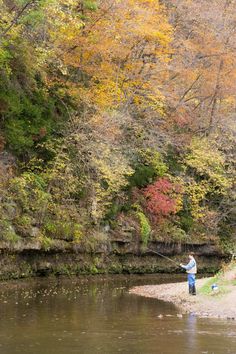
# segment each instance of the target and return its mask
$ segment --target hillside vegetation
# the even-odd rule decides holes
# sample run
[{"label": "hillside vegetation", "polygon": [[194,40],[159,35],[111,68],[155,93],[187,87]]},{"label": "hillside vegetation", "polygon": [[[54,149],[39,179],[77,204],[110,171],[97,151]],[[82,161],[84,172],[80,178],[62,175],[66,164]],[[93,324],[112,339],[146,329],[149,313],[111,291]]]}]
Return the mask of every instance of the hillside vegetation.
[{"label": "hillside vegetation", "polygon": [[27,240],[36,240],[48,251],[56,239],[69,241],[93,249],[115,235],[124,234],[123,230],[131,230],[132,235],[147,245],[150,240],[170,242],[215,242],[228,251],[233,251],[234,245],[236,206],[235,177],[236,38],[235,33],[236,1],[212,0],[210,13],[206,1],[108,0],[0,0],[0,239],[11,247]]}]

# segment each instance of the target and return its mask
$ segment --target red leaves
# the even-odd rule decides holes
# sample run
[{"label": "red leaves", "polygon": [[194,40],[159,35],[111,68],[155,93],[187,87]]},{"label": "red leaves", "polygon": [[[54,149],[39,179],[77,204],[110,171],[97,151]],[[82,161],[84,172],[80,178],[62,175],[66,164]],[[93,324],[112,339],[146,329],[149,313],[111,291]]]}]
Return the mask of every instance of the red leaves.
[{"label": "red leaves", "polygon": [[151,214],[155,221],[159,220],[171,214],[176,212],[176,199],[171,196],[178,190],[177,186],[172,183],[166,178],[161,178],[154,183],[150,185],[143,190],[143,194],[146,198],[146,207],[147,211]]}]

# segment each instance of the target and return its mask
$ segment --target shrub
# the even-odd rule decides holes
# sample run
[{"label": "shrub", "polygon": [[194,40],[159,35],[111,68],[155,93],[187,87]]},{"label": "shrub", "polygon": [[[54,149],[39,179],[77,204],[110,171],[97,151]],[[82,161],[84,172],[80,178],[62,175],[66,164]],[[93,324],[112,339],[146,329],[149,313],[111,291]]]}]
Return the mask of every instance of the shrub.
[{"label": "shrub", "polygon": [[54,220],[48,220],[44,225],[43,230],[44,228],[44,233],[51,238],[72,241],[79,241],[82,237],[82,228],[80,224],[73,222],[75,221],[60,220],[62,221]]},{"label": "shrub", "polygon": [[8,220],[0,220],[0,239],[4,241],[6,241],[12,244],[13,244],[17,243],[20,239],[20,237],[16,234],[15,230],[11,224]]},{"label": "shrub", "polygon": [[139,219],[140,225],[140,233],[142,241],[144,246],[147,246],[150,234],[151,234],[151,227],[148,219],[142,211],[137,211],[137,215]]},{"label": "shrub", "polygon": [[159,224],[158,230],[156,234],[156,239],[157,239],[168,242],[185,242],[187,239],[187,235],[183,229],[179,228],[179,227],[168,220],[167,220]]},{"label": "shrub", "polygon": [[143,194],[146,198],[146,207],[147,211],[151,214],[154,220],[157,221],[164,217],[176,212],[177,203],[176,199],[171,196],[177,189],[175,185],[170,182],[167,178],[161,178],[154,183],[150,185],[143,190]]},{"label": "shrub", "polygon": [[160,153],[154,150],[149,149],[139,151],[138,162],[134,167],[134,171],[135,171],[133,175],[129,177],[129,182],[131,187],[135,187],[142,188],[153,182],[156,177],[163,177],[168,169],[167,165],[163,161]]},{"label": "shrub", "polygon": [[53,240],[50,238],[41,233],[40,237],[39,238],[42,249],[46,251],[49,251],[53,243]]},{"label": "shrub", "polygon": [[188,214],[182,213],[178,215],[180,216],[180,218],[179,222],[181,227],[185,232],[189,232],[193,226],[194,222],[194,220],[192,216]]},{"label": "shrub", "polygon": [[225,166],[224,168],[225,161],[225,157],[222,152],[219,151],[215,145],[214,147],[214,142],[209,141],[205,137],[204,139],[194,138],[191,142],[190,146],[189,151],[186,155],[184,161],[187,166],[195,172],[196,176],[208,180],[209,188],[212,187],[212,192],[216,191],[215,192],[224,194],[227,189],[231,187],[232,182],[230,178],[226,175]]},{"label": "shrub", "polygon": [[31,217],[28,215],[26,213],[15,218],[13,222],[16,229],[19,234],[25,236],[29,236],[31,231],[33,221]]}]

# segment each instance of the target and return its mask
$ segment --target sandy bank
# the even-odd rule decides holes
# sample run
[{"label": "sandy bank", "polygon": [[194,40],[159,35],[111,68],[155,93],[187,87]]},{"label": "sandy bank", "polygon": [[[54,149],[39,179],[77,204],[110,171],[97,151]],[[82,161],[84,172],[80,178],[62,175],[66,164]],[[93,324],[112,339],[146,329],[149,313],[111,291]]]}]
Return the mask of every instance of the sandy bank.
[{"label": "sandy bank", "polygon": [[[141,286],[135,287],[130,290],[130,293],[142,296],[154,298],[174,303],[179,308],[182,313],[190,313],[192,312],[201,317],[207,317],[236,319],[236,286],[229,286],[226,293],[222,294],[214,294],[209,295],[197,294],[197,296],[192,296],[188,294],[188,289],[187,282],[182,282],[180,283],[176,283],[146,286]],[[197,280],[196,287],[197,285],[197,290],[205,284],[209,279],[208,277],[203,279]]]}]

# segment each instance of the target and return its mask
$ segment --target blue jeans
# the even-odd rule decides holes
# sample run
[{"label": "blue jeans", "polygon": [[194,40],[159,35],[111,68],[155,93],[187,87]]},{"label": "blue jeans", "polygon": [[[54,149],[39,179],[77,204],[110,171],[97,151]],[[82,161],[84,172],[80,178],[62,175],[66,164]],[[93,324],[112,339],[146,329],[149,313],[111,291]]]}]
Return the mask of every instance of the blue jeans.
[{"label": "blue jeans", "polygon": [[194,286],[195,284],[195,274],[188,274],[188,282],[189,286]]}]

